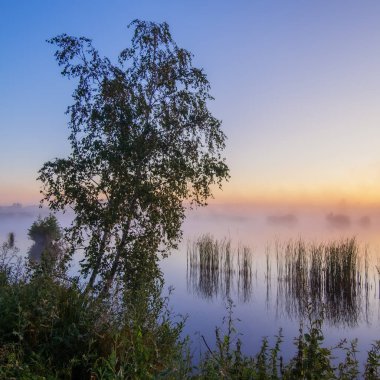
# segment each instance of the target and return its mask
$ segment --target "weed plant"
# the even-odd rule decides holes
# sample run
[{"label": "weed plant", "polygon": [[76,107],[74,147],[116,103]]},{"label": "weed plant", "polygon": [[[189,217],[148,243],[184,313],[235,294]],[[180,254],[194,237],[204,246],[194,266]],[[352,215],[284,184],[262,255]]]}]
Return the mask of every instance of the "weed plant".
[{"label": "weed plant", "polygon": [[22,275],[16,273],[20,268],[11,260],[6,259],[7,254],[13,255],[13,247],[3,245],[0,265],[0,379],[152,379],[165,374],[166,378],[181,378],[181,372],[185,366],[183,350],[186,345],[179,339],[183,324],[183,319],[175,320],[168,308],[167,299],[161,296],[162,282],[156,280],[152,286],[133,291],[134,303],[131,295],[110,300],[100,299],[90,295],[82,290],[77,279],[71,279],[62,275],[56,276],[54,271],[46,270],[42,263],[30,265],[27,261],[22,267]]},{"label": "weed plant", "polygon": [[[118,297],[102,299],[82,290],[78,279],[69,278],[62,272],[40,264],[21,264],[16,255],[16,251],[10,238],[2,247],[0,261],[0,379],[40,380],[45,379],[89,379],[93,380],[130,379],[343,379],[365,379],[372,380],[380,378],[380,340],[374,342],[363,367],[364,371],[360,373],[360,364],[356,358],[357,342],[341,342],[334,348],[325,347],[322,326],[323,314],[316,318],[313,301],[309,299],[305,308],[308,319],[300,324],[299,335],[294,340],[296,354],[287,362],[283,361],[282,348],[283,335],[280,329],[273,346],[264,338],[256,355],[244,355],[242,344],[235,326],[232,300],[227,303],[227,315],[222,326],[215,329],[215,344],[211,345],[203,338],[207,351],[196,368],[192,365],[188,339],[180,338],[185,320],[175,318],[168,307],[168,299],[161,296],[163,282],[157,279],[144,287],[136,288]],[[208,267],[223,268],[224,273],[229,259],[227,254],[222,266],[214,260],[220,260],[212,251],[206,259]],[[304,261],[304,247],[298,244],[294,258],[297,268],[302,268]],[[249,275],[247,260],[248,250],[240,253],[243,277]],[[306,281],[303,270],[297,280],[303,286],[310,286],[309,273]],[[316,250],[310,269],[320,260],[321,252]],[[339,350],[343,353],[341,362],[336,364],[336,354]],[[288,264],[285,274],[294,270]],[[350,267],[349,258],[342,261]],[[229,252],[226,244],[223,252]]]},{"label": "weed plant", "polygon": [[[283,337],[281,329],[276,337],[274,345],[270,348],[267,337],[263,338],[258,353],[254,356],[243,355],[242,343],[235,327],[235,321],[233,317],[233,304],[229,299],[227,309],[227,317],[224,323],[226,330],[223,335],[221,328],[216,328],[215,335],[215,349],[211,350],[209,344],[203,339],[208,350],[199,367],[199,373],[193,376],[194,379],[230,379],[249,380],[254,379],[267,380],[295,380],[299,379],[318,380],[327,380],[338,379],[342,380],[355,379],[363,379],[372,380],[380,378],[380,340],[374,342],[368,354],[363,373],[360,372],[360,364],[356,358],[357,348],[357,339],[351,342],[341,341],[337,346],[330,348],[324,346],[324,337],[322,328],[323,322],[323,315],[315,319],[312,303],[308,303],[307,308],[308,317],[305,329],[303,320],[300,323],[299,336],[294,339],[295,355],[285,364],[281,352],[281,345],[283,341]],[[343,359],[338,363],[334,360],[340,352]]]}]

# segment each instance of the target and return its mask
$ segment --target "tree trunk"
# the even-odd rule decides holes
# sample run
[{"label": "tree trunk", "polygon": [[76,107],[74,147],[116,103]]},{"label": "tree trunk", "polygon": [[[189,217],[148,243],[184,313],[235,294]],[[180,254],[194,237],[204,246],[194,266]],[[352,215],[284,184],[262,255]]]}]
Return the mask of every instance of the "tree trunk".
[{"label": "tree trunk", "polygon": [[113,282],[115,275],[119,265],[121,255],[124,249],[126,244],[129,231],[131,222],[131,218],[130,215],[126,224],[123,229],[123,235],[120,243],[117,249],[117,252],[111,268],[108,277],[102,290],[102,295],[105,296],[109,291]]},{"label": "tree trunk", "polygon": [[85,292],[86,293],[88,293],[93,290],[94,283],[98,274],[101,262],[104,252],[109,235],[109,230],[105,232],[104,233],[103,238],[99,247],[99,253],[93,270],[89,281],[86,287]]}]

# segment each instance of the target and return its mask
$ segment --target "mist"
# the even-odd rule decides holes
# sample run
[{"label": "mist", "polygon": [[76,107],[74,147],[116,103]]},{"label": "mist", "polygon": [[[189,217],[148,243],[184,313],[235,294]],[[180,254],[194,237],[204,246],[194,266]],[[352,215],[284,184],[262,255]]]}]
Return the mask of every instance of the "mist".
[{"label": "mist", "polygon": [[[322,240],[322,241],[355,236],[364,243],[370,243],[380,246],[380,238],[378,232],[380,228],[380,210],[376,208],[356,206],[350,207],[346,205],[338,204],[334,207],[330,206],[317,206],[254,204],[235,204],[229,203],[223,204],[211,203],[208,207],[204,207],[188,210],[183,226],[183,242],[205,233],[209,233],[219,238],[227,237],[252,247],[263,246],[277,239],[283,240],[303,238],[309,240]],[[47,216],[50,211],[46,208],[40,208],[36,205],[32,206],[15,205],[0,206],[0,241],[6,241],[9,232],[15,232],[15,244],[23,255],[31,248],[33,243],[27,236],[27,231],[38,216]],[[56,215],[62,227],[69,226],[73,217],[72,213],[68,212],[64,214],[60,213]]]}]

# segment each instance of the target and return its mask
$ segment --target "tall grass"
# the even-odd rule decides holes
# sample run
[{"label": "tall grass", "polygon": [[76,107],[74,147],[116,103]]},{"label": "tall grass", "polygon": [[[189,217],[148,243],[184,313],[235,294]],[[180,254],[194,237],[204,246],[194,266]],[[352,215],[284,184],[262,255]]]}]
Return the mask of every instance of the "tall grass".
[{"label": "tall grass", "polygon": [[253,256],[251,251],[247,246],[243,246],[238,248],[237,253],[238,259],[237,257],[238,263],[238,283],[237,288],[238,292],[238,296],[244,303],[250,300],[252,293],[252,276]]},{"label": "tall grass", "polygon": [[[271,289],[273,278],[277,285],[276,305],[277,312],[282,311],[293,318],[304,315],[306,303],[311,303],[317,315],[323,311],[326,319],[331,325],[355,326],[361,318],[368,319],[369,311],[369,295],[372,284],[368,247],[361,249],[355,238],[342,240],[323,243],[308,243],[301,239],[282,243],[275,241],[274,250],[267,246],[262,261],[267,303],[269,306],[272,293]],[[188,244],[187,255],[187,288],[204,298],[211,299],[218,296],[229,297],[235,294],[241,302],[248,302],[253,296],[253,255],[249,247],[239,246],[234,249],[229,239],[218,240],[210,235],[202,235],[196,240]]]},{"label": "tall grass", "polygon": [[[313,309],[320,313],[324,307],[326,319],[334,324],[343,323],[349,325],[356,325],[362,308],[362,299],[368,297],[369,279],[369,267],[367,250],[364,254],[364,258],[360,254],[355,238],[321,244],[307,244],[301,240],[294,242],[289,242],[283,252],[276,255],[278,273],[277,277],[281,295],[285,298],[288,314],[303,314],[305,301],[310,301],[313,305]],[[364,259],[364,268],[362,264]]]},{"label": "tall grass", "polygon": [[245,302],[249,300],[252,292],[252,269],[253,263],[252,252],[248,247],[240,246],[236,249],[232,249],[230,239],[218,240],[207,234],[188,244],[187,252],[187,281],[188,289],[196,292],[199,296],[210,299],[219,295],[226,297],[230,297],[232,290],[237,290],[239,297]]},{"label": "tall grass", "polygon": [[171,379],[182,378],[182,371],[188,372],[186,358],[182,349],[186,347],[180,336],[184,319],[175,319],[167,306],[167,299],[161,296],[162,283],[157,280],[153,286],[147,286],[134,293],[134,302],[127,298],[98,299],[83,291],[77,279],[56,275],[41,264],[30,265],[26,262],[21,263],[17,259],[14,247],[8,242],[2,245],[0,251],[0,379],[40,380],[45,379],[153,379],[165,374],[165,378]]},{"label": "tall grass", "polygon": [[[356,358],[356,341],[349,343],[340,342],[337,346],[345,354],[340,364],[333,360],[334,350],[325,346],[321,319],[315,314],[314,305],[308,301],[305,307],[307,322],[305,329],[301,323],[299,336],[295,338],[296,354],[287,362],[283,361],[281,345],[283,339],[281,329],[274,344],[271,348],[268,339],[264,338],[256,356],[245,356],[232,316],[233,302],[229,300],[225,334],[222,328],[216,328],[214,349],[204,340],[208,351],[208,355],[202,355],[198,367],[193,366],[188,340],[180,338],[184,320],[175,320],[167,305],[167,299],[161,296],[161,282],[157,282],[154,287],[147,286],[134,293],[133,303],[129,296],[124,301],[116,298],[107,300],[93,298],[81,289],[78,281],[56,277],[53,271],[26,265],[21,269],[13,246],[10,241],[1,245],[0,277],[0,379],[40,380],[45,379],[87,379],[96,380],[135,379],[243,379],[351,379],[362,378],[373,380],[380,378],[380,341],[375,341],[368,354],[363,373],[359,372],[359,364]],[[354,277],[357,284],[363,284],[358,274],[355,245],[344,242],[336,245],[314,247],[314,251],[302,244],[287,245],[283,261],[279,249],[277,268],[282,268],[284,286],[302,296],[297,285],[302,289],[313,281],[322,290],[333,280],[317,267],[318,263],[327,264],[342,276],[342,281],[351,281]],[[218,286],[234,279],[243,283],[242,292],[252,287],[252,252],[247,248],[241,247],[234,252],[229,241],[219,242],[207,235],[200,240],[193,257],[188,256],[188,267],[205,276],[211,275]],[[336,259],[336,252],[345,252],[347,257]],[[290,275],[295,277],[295,284],[291,285]],[[199,249],[204,249],[201,256]]]}]

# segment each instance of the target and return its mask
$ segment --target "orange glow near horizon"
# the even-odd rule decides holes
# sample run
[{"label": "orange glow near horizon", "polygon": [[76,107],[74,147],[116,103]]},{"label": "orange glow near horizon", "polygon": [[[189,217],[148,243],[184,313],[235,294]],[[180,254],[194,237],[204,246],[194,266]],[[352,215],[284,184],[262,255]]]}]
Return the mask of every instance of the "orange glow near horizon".
[{"label": "orange glow near horizon", "polygon": [[240,204],[275,205],[291,205],[299,207],[306,206],[340,206],[338,207],[351,206],[376,207],[380,206],[380,185],[377,187],[346,187],[340,186],[322,187],[311,189],[306,188],[300,189],[296,189],[289,186],[282,188],[273,188],[261,186],[235,186],[228,184],[221,190],[216,189],[214,192],[214,199],[209,203],[218,204]]},{"label": "orange glow near horizon", "polygon": [[32,205],[39,204],[41,198],[41,194],[39,193],[39,189],[38,185],[34,185],[29,188],[27,188],[20,186],[2,186],[0,193],[0,205],[4,206],[8,206],[14,203],[20,203],[23,205]]},{"label": "orange glow near horizon", "polygon": [[[210,199],[208,203],[217,205],[230,204],[242,205],[281,206],[287,205],[299,208],[306,206],[316,207],[321,206],[342,207],[346,206],[371,207],[376,207],[380,206],[380,186],[344,186],[323,186],[311,188],[299,186],[291,185],[281,187],[277,186],[265,186],[261,184],[238,184],[231,180],[230,182],[224,184],[222,190],[215,188],[213,192],[215,199]],[[0,205],[6,206],[15,203],[20,203],[24,205],[38,204],[42,197],[40,193],[40,188],[38,182],[29,188],[18,186],[3,186],[0,192]]]}]

